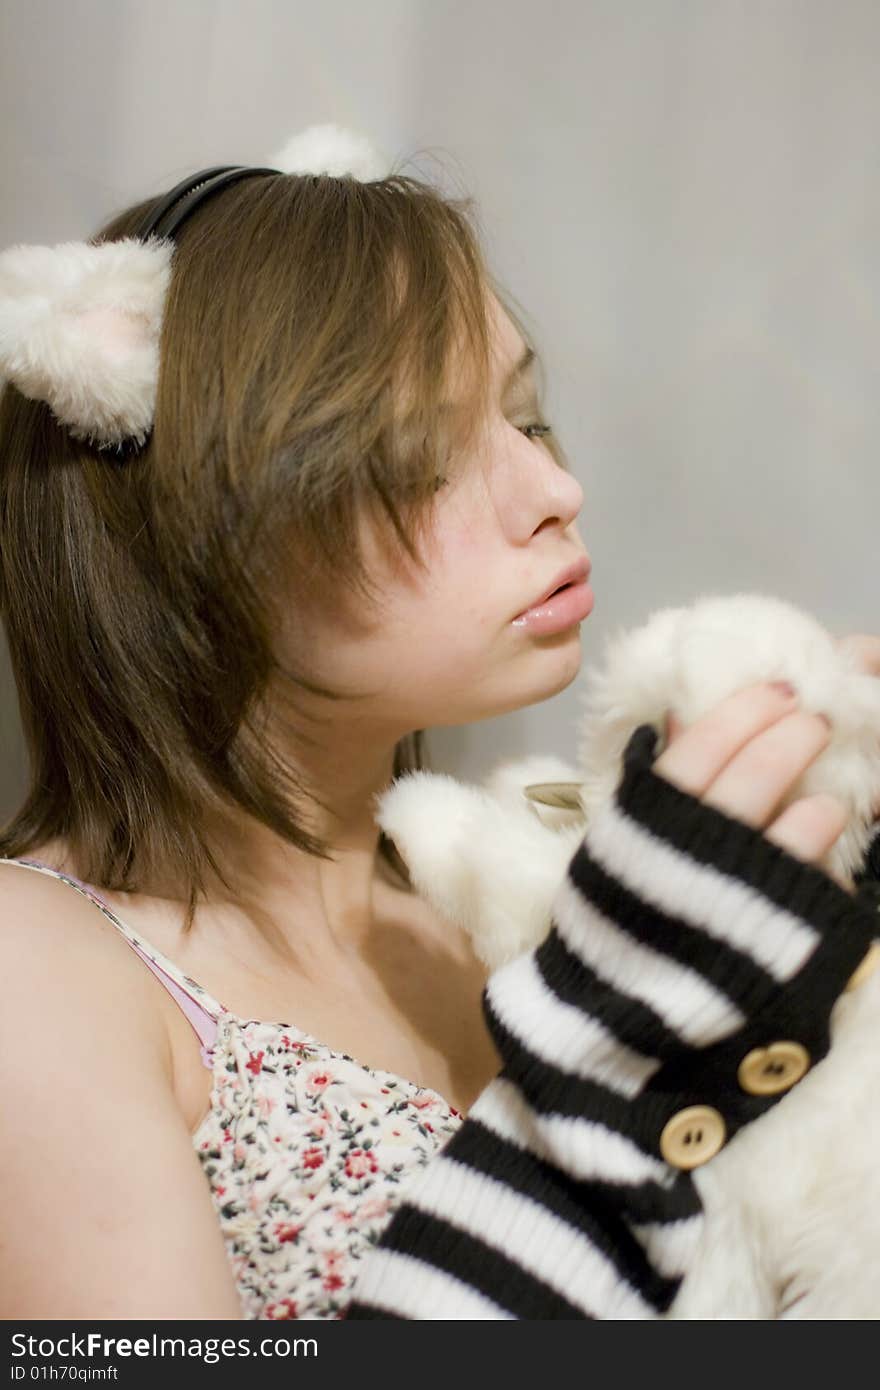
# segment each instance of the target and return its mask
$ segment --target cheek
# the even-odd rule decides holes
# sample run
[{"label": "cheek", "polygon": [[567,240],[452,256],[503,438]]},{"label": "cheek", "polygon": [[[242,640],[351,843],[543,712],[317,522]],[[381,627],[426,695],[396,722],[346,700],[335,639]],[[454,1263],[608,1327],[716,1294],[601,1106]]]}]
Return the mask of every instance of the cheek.
[{"label": "cheek", "polygon": [[505,630],[515,603],[498,557],[500,553],[497,532],[473,520],[477,508],[458,495],[423,544],[424,569],[418,569],[405,556],[390,564],[373,536],[366,537],[369,571],[381,582],[381,610],[363,633],[344,631],[329,610],[324,613],[311,636],[321,672],[350,688],[365,686],[388,697],[448,692],[459,684],[484,680],[495,655],[503,658]]},{"label": "cheek", "polygon": [[401,604],[378,638],[377,651],[380,659],[437,680],[443,684],[462,678],[464,671],[485,665],[490,646],[501,625],[490,609],[482,576],[463,564],[460,570],[446,576],[442,584],[438,582],[422,598]]},{"label": "cheek", "polygon": [[475,564],[472,548],[448,549],[442,569],[434,566],[423,591],[399,591],[390,596],[384,622],[360,652],[361,670],[374,689],[382,689],[391,703],[430,710],[430,717],[440,722],[442,714],[485,682],[490,672],[504,658],[503,615],[499,617],[497,596],[493,608],[482,565]]},{"label": "cheek", "polygon": [[504,625],[504,607],[505,591],[502,579],[487,558],[489,551],[486,545],[462,536],[449,543],[443,555],[442,564],[434,567],[422,598],[411,605],[406,617],[406,625],[411,629],[419,626],[433,643],[438,664],[454,655],[465,661],[469,654],[486,656],[487,645],[497,638]]},{"label": "cheek", "polygon": [[437,533],[433,549],[427,555],[427,570],[424,583],[424,597],[428,620],[434,629],[452,634],[461,632],[465,620],[477,637],[498,629],[503,623],[503,614],[510,578],[499,558],[505,554],[492,514],[486,516],[486,505],[470,507],[458,499],[447,525]]}]

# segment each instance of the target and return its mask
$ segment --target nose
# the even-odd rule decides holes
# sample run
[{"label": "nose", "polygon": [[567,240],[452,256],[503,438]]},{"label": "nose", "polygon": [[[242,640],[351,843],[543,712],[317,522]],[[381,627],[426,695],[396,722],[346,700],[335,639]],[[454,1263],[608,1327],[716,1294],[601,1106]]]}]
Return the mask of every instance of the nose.
[{"label": "nose", "polygon": [[564,499],[564,507],[573,522],[582,509],[585,494],[582,486],[578,480],[572,473],[560,469],[556,471],[561,475],[561,483]]},{"label": "nose", "polygon": [[563,529],[572,527],[583,506],[585,491],[574,474],[549,459],[545,475],[545,485],[541,504],[545,514],[541,526],[552,520],[558,521]]},{"label": "nose", "polygon": [[554,528],[560,533],[570,530],[583,505],[584,491],[579,481],[570,470],[564,457],[561,463],[550,449],[522,439],[522,448],[512,450],[507,467],[493,471],[491,487],[496,514],[509,537],[521,544],[543,529]]}]

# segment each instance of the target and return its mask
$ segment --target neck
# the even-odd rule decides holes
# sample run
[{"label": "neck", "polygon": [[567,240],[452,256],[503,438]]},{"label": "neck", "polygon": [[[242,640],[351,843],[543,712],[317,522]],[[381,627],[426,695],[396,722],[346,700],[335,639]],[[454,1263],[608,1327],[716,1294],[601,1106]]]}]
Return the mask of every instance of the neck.
[{"label": "neck", "polygon": [[[325,840],[331,859],[318,858],[288,843],[266,826],[238,810],[209,828],[210,847],[235,893],[231,897],[221,884],[209,887],[206,907],[244,911],[263,931],[282,936],[293,950],[361,952],[374,924],[376,892],[395,886],[394,872],[380,851],[380,832],[375,820],[375,799],[392,781],[396,740],[382,742],[360,733],[341,739],[337,730],[324,748],[312,750],[309,759],[297,748],[297,771],[308,785],[319,789],[320,803],[311,798],[301,812],[307,830]],[[298,930],[297,923],[308,923],[307,933]]]}]

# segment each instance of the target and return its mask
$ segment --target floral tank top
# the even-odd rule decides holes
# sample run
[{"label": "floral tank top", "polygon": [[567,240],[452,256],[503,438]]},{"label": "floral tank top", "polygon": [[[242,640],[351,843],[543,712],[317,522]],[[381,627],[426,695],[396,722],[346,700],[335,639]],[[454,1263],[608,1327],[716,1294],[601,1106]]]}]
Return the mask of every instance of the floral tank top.
[{"label": "floral tank top", "polygon": [[329,1048],[291,1024],[245,1019],[233,1014],[120,919],[92,886],[34,860],[0,858],[0,863],[12,863],[60,878],[89,898],[105,914],[179,1003],[200,1039],[202,1060],[213,1073],[209,1109],[192,1138],[218,1219],[246,1319],[343,1318],[363,1258],[382,1233],[403,1195],[408,1176],[426,1164],[461,1124],[461,1114],[433,1090],[363,1064]]}]

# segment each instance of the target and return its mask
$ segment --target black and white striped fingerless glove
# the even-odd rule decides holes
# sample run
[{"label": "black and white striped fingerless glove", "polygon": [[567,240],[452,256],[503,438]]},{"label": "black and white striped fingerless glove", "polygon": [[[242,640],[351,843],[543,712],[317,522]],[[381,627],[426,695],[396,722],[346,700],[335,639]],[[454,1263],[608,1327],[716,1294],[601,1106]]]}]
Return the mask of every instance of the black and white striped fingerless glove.
[{"label": "black and white striped fingerless glove", "polygon": [[404,1200],[361,1272],[347,1317],[439,1319],[653,1318],[668,1308],[685,1273],[700,1229],[701,1207],[690,1172],[781,1097],[828,1050],[830,1010],[869,948],[878,921],[874,901],[863,888],[850,895],[820,869],[796,859],[751,828],[700,802],[651,771],[657,736],[646,724],[632,734],[615,799],[594,815],[555,899],[552,930],[542,945],[494,972],[483,995],[487,1021],[505,1065],[478,1098],[460,1129],[406,1189]]}]

